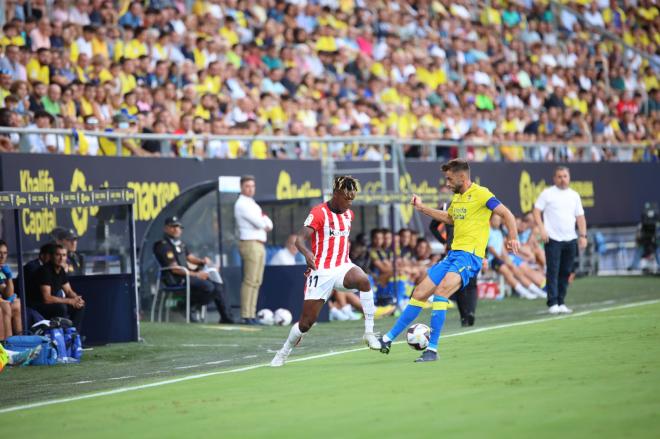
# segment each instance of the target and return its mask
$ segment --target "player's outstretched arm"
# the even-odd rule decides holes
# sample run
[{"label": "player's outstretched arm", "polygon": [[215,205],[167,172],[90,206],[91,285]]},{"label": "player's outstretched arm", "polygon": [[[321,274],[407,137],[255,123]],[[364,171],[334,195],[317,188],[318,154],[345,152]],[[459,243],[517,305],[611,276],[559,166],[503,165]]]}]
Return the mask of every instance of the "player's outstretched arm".
[{"label": "player's outstretched arm", "polygon": [[453,220],[449,213],[438,209],[434,209],[424,205],[420,197],[414,194],[413,195],[411,201],[411,205],[415,206],[415,209],[424,214],[438,221],[443,222],[449,224],[453,224]]},{"label": "player's outstretched arm", "polygon": [[500,203],[492,212],[500,216],[505,224],[508,231],[506,242],[506,249],[515,254],[518,254],[520,248],[520,244],[518,240],[518,235],[515,217],[511,212],[505,205]]},{"label": "player's outstretched arm", "polygon": [[298,250],[302,253],[305,258],[308,268],[312,270],[316,270],[317,268],[315,262],[314,254],[311,251],[307,246],[306,241],[310,239],[311,236],[314,231],[311,227],[303,226],[299,231],[297,235],[296,242],[296,246]]}]

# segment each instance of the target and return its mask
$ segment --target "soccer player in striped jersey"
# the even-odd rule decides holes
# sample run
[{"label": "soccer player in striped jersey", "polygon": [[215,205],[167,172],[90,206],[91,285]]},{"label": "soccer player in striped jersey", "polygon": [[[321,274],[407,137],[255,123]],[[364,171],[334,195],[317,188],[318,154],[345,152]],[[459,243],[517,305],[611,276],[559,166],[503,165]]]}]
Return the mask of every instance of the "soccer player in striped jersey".
[{"label": "soccer player in striped jersey", "polygon": [[[380,343],[374,333],[374,320],[375,308],[371,286],[368,278],[362,269],[352,263],[349,258],[351,224],[355,216],[350,207],[357,193],[357,180],[350,176],[339,176],[334,179],[332,198],[327,202],[314,206],[297,235],[296,246],[306,259],[307,266],[303,308],[300,320],[293,325],[286,341],[271,362],[271,366],[276,367],[283,365],[294,347],[317,320],[319,312],[334,290],[358,291],[365,320],[365,333],[363,339],[371,349],[380,350]],[[311,240],[311,250],[304,243]]]},{"label": "soccer player in striped jersey", "polygon": [[411,202],[415,209],[437,221],[454,225],[454,236],[451,248],[446,258],[429,269],[425,278],[416,287],[407,306],[389,332],[379,339],[382,353],[388,354],[393,340],[415,320],[421,311],[425,302],[433,295],[433,303],[431,319],[431,332],[429,346],[415,362],[437,361],[437,348],[441,330],[444,323],[449,296],[467,286],[471,279],[477,276],[480,270],[488,241],[490,228],[489,221],[492,214],[502,216],[508,231],[506,242],[507,249],[517,255],[520,246],[518,236],[515,217],[488,189],[471,181],[469,165],[464,159],[453,159],[442,166],[447,185],[454,193],[449,209],[445,211],[430,208],[424,205],[419,197],[413,195]]}]

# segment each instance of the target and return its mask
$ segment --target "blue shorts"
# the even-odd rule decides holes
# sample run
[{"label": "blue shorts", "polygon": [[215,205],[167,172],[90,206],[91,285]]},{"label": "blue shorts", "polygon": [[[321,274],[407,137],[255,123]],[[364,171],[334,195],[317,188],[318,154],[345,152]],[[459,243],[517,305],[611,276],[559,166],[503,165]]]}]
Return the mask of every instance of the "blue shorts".
[{"label": "blue shorts", "polygon": [[427,272],[428,276],[435,285],[439,284],[448,272],[454,272],[460,274],[462,281],[462,287],[464,287],[469,283],[470,279],[477,276],[482,266],[482,259],[474,254],[459,250],[455,251],[451,250],[446,258],[429,268]]}]

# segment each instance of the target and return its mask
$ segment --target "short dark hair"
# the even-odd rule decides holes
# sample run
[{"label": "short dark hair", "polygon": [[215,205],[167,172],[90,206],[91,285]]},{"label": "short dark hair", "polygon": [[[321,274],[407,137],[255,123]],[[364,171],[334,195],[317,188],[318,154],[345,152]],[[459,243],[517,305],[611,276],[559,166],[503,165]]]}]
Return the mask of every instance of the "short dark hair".
[{"label": "short dark hair", "polygon": [[570,174],[569,168],[567,166],[563,165],[560,165],[555,168],[553,175],[555,175],[560,171],[565,171],[569,173]]},{"label": "short dark hair", "polygon": [[246,182],[251,181],[256,181],[256,180],[254,175],[242,175],[240,179],[240,185],[242,185]]},{"label": "short dark hair", "polygon": [[45,244],[40,247],[39,255],[52,255],[54,252],[53,248],[57,244],[50,242]]},{"label": "short dark hair", "polygon": [[380,233],[383,233],[383,230],[379,228],[375,228],[370,231],[371,240],[373,240],[376,235]]},{"label": "short dark hair", "polygon": [[51,243],[50,251],[49,254],[51,257],[55,257],[57,250],[62,249],[64,249],[64,246],[60,244],[55,243]]},{"label": "short dark hair", "polygon": [[441,170],[444,172],[452,171],[450,172],[470,172],[470,168],[468,162],[463,159],[457,158],[449,161],[442,165]]},{"label": "short dark hair", "polygon": [[9,248],[7,242],[4,240],[0,239],[0,247],[4,246],[5,247]]}]

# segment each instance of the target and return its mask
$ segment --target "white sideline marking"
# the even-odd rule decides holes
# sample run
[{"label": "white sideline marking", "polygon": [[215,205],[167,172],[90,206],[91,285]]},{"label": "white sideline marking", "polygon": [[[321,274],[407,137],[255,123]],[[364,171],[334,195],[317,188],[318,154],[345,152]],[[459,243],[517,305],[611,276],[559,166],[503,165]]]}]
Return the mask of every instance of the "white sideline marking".
[{"label": "white sideline marking", "polygon": [[[147,384],[126,387],[94,393],[21,405],[0,409],[1,414],[58,404],[99,397],[162,386],[206,377],[243,372],[261,368],[268,367],[270,363],[263,363],[234,369],[203,373],[165,380]],[[605,312],[643,306],[660,303],[660,299],[656,299],[605,308],[573,313],[569,315],[558,316],[492,326],[446,335],[442,338],[447,338],[467,335],[501,329],[575,317],[579,317],[598,312]],[[294,363],[329,357],[358,351],[369,350],[363,347],[325,353],[289,360],[288,363]],[[394,344],[405,343],[401,341]]]},{"label": "white sideline marking", "polygon": [[181,347],[240,347],[240,345],[236,344],[182,344]]}]

